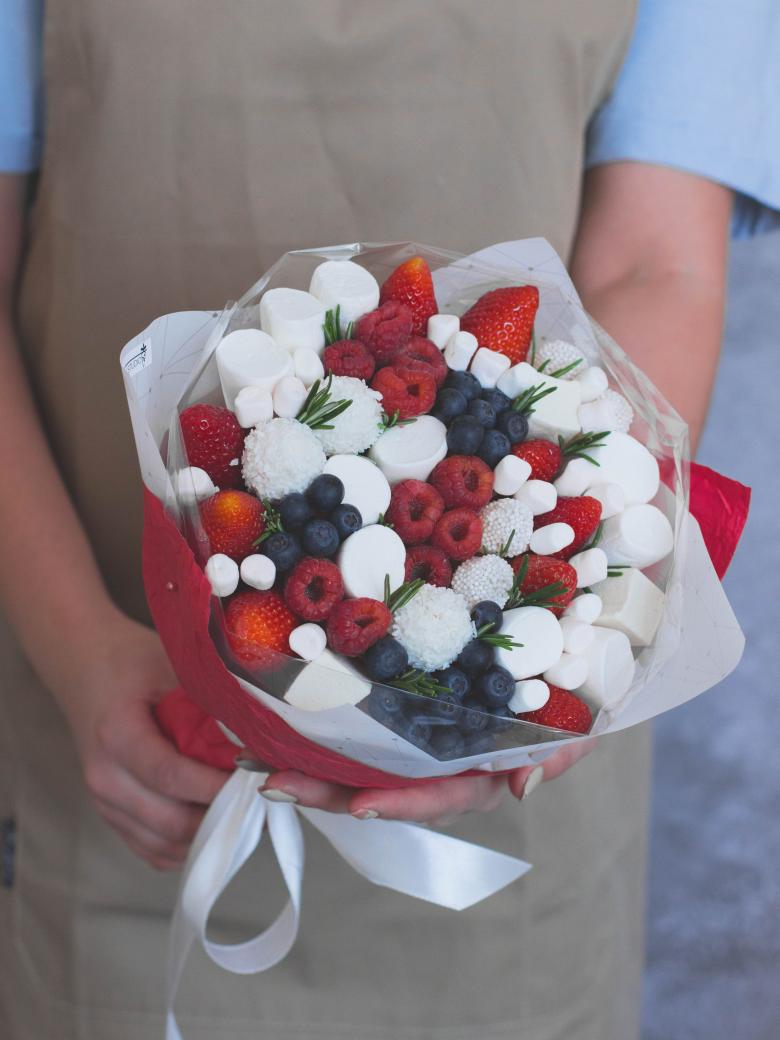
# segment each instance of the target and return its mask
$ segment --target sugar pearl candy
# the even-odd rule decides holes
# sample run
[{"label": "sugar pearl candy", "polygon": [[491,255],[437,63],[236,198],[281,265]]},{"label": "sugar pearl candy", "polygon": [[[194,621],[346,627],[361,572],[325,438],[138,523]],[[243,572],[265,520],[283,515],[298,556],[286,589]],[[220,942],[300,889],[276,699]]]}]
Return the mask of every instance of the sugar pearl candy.
[{"label": "sugar pearl candy", "polygon": [[310,293],[288,288],[275,288],[265,292],[260,302],[260,319],[262,329],[272,337],[280,346],[292,351],[306,347],[321,353],[325,344],[323,325],[327,306]]},{"label": "sugar pearl candy", "polygon": [[318,354],[312,348],[300,348],[293,353],[294,373],[306,387],[311,387],[315,381],[324,379],[324,366]]},{"label": "sugar pearl candy", "polygon": [[269,557],[258,553],[245,557],[240,566],[240,575],[243,582],[253,588],[263,591],[270,589],[274,585],[276,578],[276,567],[274,563]]},{"label": "sugar pearl candy", "polygon": [[497,465],[494,470],[494,490],[497,495],[504,496],[515,495],[527,480],[532,471],[531,465],[525,460],[511,454],[504,457]]},{"label": "sugar pearl candy", "polygon": [[274,413],[279,417],[292,419],[297,416],[307,397],[307,391],[302,381],[295,376],[286,376],[274,387],[273,396]]},{"label": "sugar pearl candy", "polygon": [[234,411],[240,426],[245,429],[249,429],[261,423],[269,421],[274,415],[273,399],[270,391],[264,387],[256,386],[248,386],[241,389],[235,398]]},{"label": "sugar pearl candy", "polygon": [[458,316],[447,314],[435,314],[428,319],[427,328],[427,338],[431,340],[440,350],[444,349],[448,342],[460,329],[460,322]]},{"label": "sugar pearl candy", "polygon": [[654,638],[663,613],[664,593],[639,570],[631,568],[623,571],[620,577],[607,578],[598,584],[597,591],[603,602],[603,610],[598,624],[624,632],[633,646],[643,647],[649,645]]},{"label": "sugar pearl candy", "polygon": [[475,353],[470,366],[470,371],[478,380],[483,389],[490,389],[495,388],[497,382],[501,375],[509,368],[511,363],[508,357],[496,351],[481,346]]},{"label": "sugar pearl candy", "polygon": [[581,390],[581,399],[584,404],[592,401],[601,396],[608,389],[608,380],[605,372],[600,368],[596,366],[590,366],[579,373],[576,378]]},{"label": "sugar pearl candy", "polygon": [[346,704],[355,705],[365,698],[371,690],[371,683],[362,676],[354,666],[326,648],[316,659],[305,666],[292,683],[284,695],[284,699],[292,706],[300,710],[311,711],[321,711],[339,707]]},{"label": "sugar pearl candy", "polygon": [[566,690],[577,690],[586,680],[588,676],[588,663],[585,657],[570,653],[564,652],[558,662],[543,673],[544,679],[550,684]]},{"label": "sugar pearl candy", "polygon": [[254,329],[242,329],[230,333],[218,344],[215,353],[220,381],[227,406],[233,411],[236,397],[244,387],[261,387],[270,392],[279,380],[293,371],[293,363],[288,351],[273,340],[267,333]]},{"label": "sugar pearl candy", "polygon": [[549,685],[540,679],[527,679],[516,682],[515,692],[507,705],[508,709],[515,714],[520,714],[540,709],[546,704],[550,696]]},{"label": "sugar pearl candy", "polygon": [[208,474],[202,469],[198,467],[185,467],[175,473],[173,480],[174,488],[177,499],[183,504],[191,506],[212,496],[217,490]]},{"label": "sugar pearl candy", "polygon": [[577,574],[577,588],[585,588],[603,580],[607,577],[608,563],[607,553],[600,547],[594,547],[582,551],[571,556],[568,562],[573,566]]},{"label": "sugar pearl candy", "polygon": [[478,348],[477,338],[471,333],[463,331],[457,331],[448,341],[444,349],[444,356],[449,368],[456,371],[462,371],[467,369]]},{"label": "sugar pearl candy", "polygon": [[557,492],[555,486],[549,482],[538,480],[527,480],[513,496],[518,501],[528,506],[534,516],[551,511],[557,503]]},{"label": "sugar pearl candy", "polygon": [[578,694],[584,698],[594,711],[617,704],[628,691],[633,680],[635,669],[635,662],[628,637],[622,632],[596,625],[594,629],[594,638],[583,654],[588,666],[588,673],[585,681],[578,690]]},{"label": "sugar pearl candy", "polygon": [[663,559],[673,550],[674,536],[669,520],[657,507],[647,504],[628,506],[624,512],[604,521],[599,546],[606,553],[609,565],[627,565],[643,569]]},{"label": "sugar pearl candy", "polygon": [[355,321],[378,306],[380,291],[378,283],[368,270],[353,261],[325,261],[314,270],[310,285],[310,293],[323,303],[327,309],[341,308],[339,315],[342,326]]},{"label": "sugar pearl candy", "polygon": [[593,468],[593,485],[608,483],[618,484],[624,492],[627,505],[649,502],[657,493],[660,482],[658,462],[645,446],[628,434],[615,431],[608,434],[603,446],[591,448],[588,453],[599,465]]},{"label": "sugar pearl candy", "polygon": [[601,598],[593,593],[585,593],[576,596],[566,608],[564,612],[564,618],[570,618],[589,625],[593,624],[599,618],[602,608]]},{"label": "sugar pearl candy", "polygon": [[218,553],[211,556],[205,565],[205,572],[211,586],[213,594],[219,597],[229,596],[236,590],[239,580],[239,568],[237,563],[225,554]]},{"label": "sugar pearl candy", "polygon": [[541,555],[551,555],[565,548],[573,542],[575,537],[574,529],[569,524],[563,523],[552,523],[536,529],[530,539],[530,548],[532,552]]},{"label": "sugar pearl candy", "polygon": [[319,658],[326,649],[326,633],[322,627],[313,623],[306,623],[294,628],[289,637],[289,647],[297,655],[307,661],[313,661]]}]

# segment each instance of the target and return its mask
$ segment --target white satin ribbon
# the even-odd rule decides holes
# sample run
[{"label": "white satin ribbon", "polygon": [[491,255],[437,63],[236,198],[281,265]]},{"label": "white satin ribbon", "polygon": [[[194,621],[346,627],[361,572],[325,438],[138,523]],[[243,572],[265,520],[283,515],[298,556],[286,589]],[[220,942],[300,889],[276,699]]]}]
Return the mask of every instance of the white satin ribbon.
[{"label": "white satin ribbon", "polygon": [[[282,960],[291,949],[298,931],[305,848],[298,813],[319,830],[354,869],[372,882],[453,910],[463,910],[492,895],[530,870],[530,863],[413,824],[380,820],[358,821],[346,814],[334,814],[284,803],[270,802],[257,794],[264,781],[263,774],[238,768],[210,807],[195,838],[184,871],[171,926],[168,955],[166,1040],[182,1040],[172,1008],[187,958],[196,938],[214,963],[233,973],[250,974],[267,970]],[[261,935],[239,944],[223,946],[206,938],[207,923],[214,904],[261,841],[265,824],[291,899],[277,918]]]}]

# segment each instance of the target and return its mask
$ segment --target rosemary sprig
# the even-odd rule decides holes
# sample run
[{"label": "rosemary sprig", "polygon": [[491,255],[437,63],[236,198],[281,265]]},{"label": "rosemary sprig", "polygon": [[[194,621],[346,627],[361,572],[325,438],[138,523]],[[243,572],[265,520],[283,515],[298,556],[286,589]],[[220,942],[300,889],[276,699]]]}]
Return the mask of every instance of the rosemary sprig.
[{"label": "rosemary sprig", "polygon": [[390,416],[383,411],[380,423],[380,430],[384,432],[397,426],[403,426],[416,422],[415,417],[401,419],[399,410],[395,410]]},{"label": "rosemary sprig", "polygon": [[426,673],[414,668],[410,668],[397,677],[389,681],[388,684],[405,691],[422,696],[431,697],[436,697],[442,694],[447,694],[452,691],[449,687],[438,682],[430,673]]},{"label": "rosemary sprig", "polygon": [[313,430],[322,429],[322,430],[333,429],[331,421],[351,406],[351,400],[331,401],[331,394],[332,374],[329,374],[323,385],[320,380],[316,380],[312,386],[303,405],[296,418],[300,422],[308,426]]},{"label": "rosemary sprig", "polygon": [[353,322],[348,323],[345,330],[342,330],[340,316],[340,306],[337,305],[335,309],[331,309],[326,312],[323,324],[323,328],[326,346],[338,341],[352,338],[353,328]]},{"label": "rosemary sprig", "polygon": [[383,526],[393,529],[394,527],[393,523],[387,519],[386,514],[383,512],[378,515],[377,524]]},{"label": "rosemary sprig", "polygon": [[521,648],[524,644],[515,641],[509,634],[491,631],[495,626],[493,622],[489,622],[477,629],[477,638],[494,647],[509,650],[515,648]]},{"label": "rosemary sprig", "polygon": [[546,387],[541,383],[527,389],[517,396],[514,400],[511,407],[516,411],[526,416],[531,415],[535,410],[535,405],[544,398],[555,392],[557,387],[552,386]]},{"label": "rosemary sprig", "polygon": [[595,548],[601,539],[603,533],[604,521],[600,521],[594,532],[594,533],[590,541],[585,547],[585,549]]},{"label": "rosemary sprig", "polygon": [[544,373],[550,362],[550,358],[546,359],[538,366],[537,371],[540,373]]},{"label": "rosemary sprig", "polygon": [[623,572],[631,567],[631,565],[608,565],[607,577],[619,577],[623,576]]},{"label": "rosemary sprig", "polygon": [[605,446],[605,438],[609,436],[610,430],[578,435],[567,441],[563,437],[559,437],[559,444],[563,456],[568,459],[577,458],[585,459],[595,466],[599,467],[600,463],[589,455],[588,451]]},{"label": "rosemary sprig", "polygon": [[264,529],[260,536],[254,541],[253,546],[257,547],[261,544],[274,533],[283,532],[284,528],[279,511],[267,500],[262,500],[263,509]]},{"label": "rosemary sprig", "polygon": [[530,352],[530,362],[533,366],[535,362],[536,352],[536,336],[535,329],[532,329],[531,343]]},{"label": "rosemary sprig", "polygon": [[579,358],[574,361],[550,373],[551,377],[556,378],[562,378],[581,364],[583,358]]},{"label": "rosemary sprig", "polygon": [[391,592],[390,583],[390,576],[386,573],[384,581],[384,603],[393,613],[408,604],[418,593],[425,583],[422,579],[414,579],[408,582],[402,583],[398,588]]},{"label": "rosemary sprig", "polygon": [[497,555],[505,559],[509,554],[511,544],[514,538],[515,533],[515,529],[512,529],[505,543],[501,546]]},{"label": "rosemary sprig", "polygon": [[565,584],[559,581],[554,582],[533,591],[523,592],[521,587],[527,575],[530,559],[529,555],[525,554],[522,562],[515,575],[504,610],[524,606],[536,606],[548,608],[559,606],[555,599],[567,591]]}]

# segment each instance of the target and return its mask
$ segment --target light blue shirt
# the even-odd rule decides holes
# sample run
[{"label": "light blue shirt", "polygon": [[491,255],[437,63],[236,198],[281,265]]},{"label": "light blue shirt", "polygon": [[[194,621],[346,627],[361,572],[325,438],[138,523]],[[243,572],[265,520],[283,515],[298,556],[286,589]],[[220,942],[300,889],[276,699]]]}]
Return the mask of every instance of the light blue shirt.
[{"label": "light blue shirt", "polygon": [[[595,115],[589,128],[586,160],[588,167],[618,160],[631,160],[673,166],[724,184],[735,191],[734,233],[741,236],[780,226],[780,1],[776,0],[641,0],[630,50],[611,95]],[[43,0],[0,0],[0,171],[32,172],[40,163],[42,139],[41,36]]]}]

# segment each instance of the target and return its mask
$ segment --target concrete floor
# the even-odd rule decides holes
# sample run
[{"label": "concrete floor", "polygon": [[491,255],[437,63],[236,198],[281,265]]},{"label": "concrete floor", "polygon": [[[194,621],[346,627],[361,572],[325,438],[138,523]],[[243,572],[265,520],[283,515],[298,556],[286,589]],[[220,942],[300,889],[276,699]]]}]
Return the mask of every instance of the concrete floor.
[{"label": "concrete floor", "polygon": [[777,1040],[780,1034],[780,683],[774,655],[780,650],[777,586],[780,575],[780,465],[778,461],[780,360],[780,234],[735,245],[725,348],[710,419],[700,452],[700,460],[753,487],[752,513],[725,586],[747,636],[747,649],[738,670],[719,687],[657,722],[643,1040]]}]

